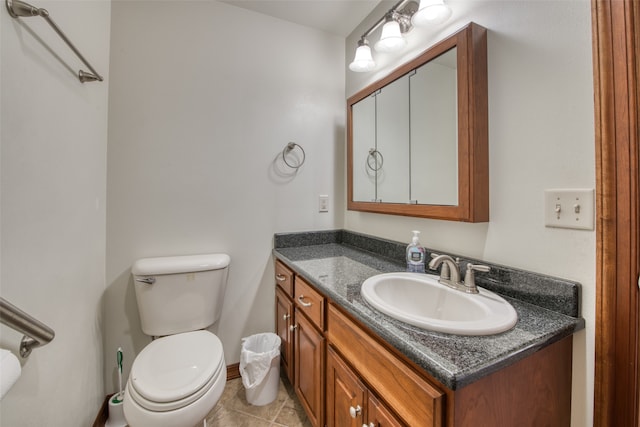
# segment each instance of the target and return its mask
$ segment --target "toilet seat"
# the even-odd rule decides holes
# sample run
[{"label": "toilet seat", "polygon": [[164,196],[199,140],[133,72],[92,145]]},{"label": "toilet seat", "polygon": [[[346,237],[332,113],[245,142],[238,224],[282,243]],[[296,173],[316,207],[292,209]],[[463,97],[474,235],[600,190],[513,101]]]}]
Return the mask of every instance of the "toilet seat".
[{"label": "toilet seat", "polygon": [[146,410],[156,412],[163,412],[175,410],[186,406],[200,399],[226,371],[222,344],[217,336],[207,331],[194,331],[169,336],[157,339],[144,348],[133,363],[127,387],[128,396]]}]

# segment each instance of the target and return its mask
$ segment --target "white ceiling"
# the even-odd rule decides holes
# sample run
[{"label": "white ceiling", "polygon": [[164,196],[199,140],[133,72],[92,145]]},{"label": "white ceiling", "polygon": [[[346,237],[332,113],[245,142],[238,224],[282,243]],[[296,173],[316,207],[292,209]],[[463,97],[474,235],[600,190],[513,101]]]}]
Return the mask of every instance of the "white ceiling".
[{"label": "white ceiling", "polygon": [[379,4],[381,0],[221,0],[226,3],[288,21],[321,30],[344,37],[348,36],[369,13]]}]

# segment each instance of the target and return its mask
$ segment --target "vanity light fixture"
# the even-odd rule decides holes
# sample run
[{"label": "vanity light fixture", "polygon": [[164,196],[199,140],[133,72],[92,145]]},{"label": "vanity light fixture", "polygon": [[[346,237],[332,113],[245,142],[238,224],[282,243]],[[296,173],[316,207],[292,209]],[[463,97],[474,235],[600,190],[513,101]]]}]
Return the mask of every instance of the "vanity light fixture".
[{"label": "vanity light fixture", "polygon": [[349,65],[350,70],[357,72],[366,72],[375,69],[375,64],[367,38],[383,24],[380,38],[374,45],[376,52],[397,52],[406,46],[406,40],[403,35],[414,27],[412,25],[426,26],[445,22],[451,15],[451,9],[441,0],[419,0],[420,4],[414,0],[399,0],[388,12],[363,34],[358,43],[354,59]]}]

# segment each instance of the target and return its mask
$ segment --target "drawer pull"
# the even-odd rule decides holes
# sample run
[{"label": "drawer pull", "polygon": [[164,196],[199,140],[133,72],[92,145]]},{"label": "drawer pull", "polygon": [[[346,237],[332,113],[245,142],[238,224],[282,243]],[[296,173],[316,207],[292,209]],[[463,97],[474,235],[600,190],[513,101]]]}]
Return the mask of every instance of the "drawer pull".
[{"label": "drawer pull", "polygon": [[352,405],[349,409],[350,415],[352,418],[356,418],[357,417],[361,414],[362,410],[361,406],[359,405],[358,405],[354,408]]},{"label": "drawer pull", "polygon": [[375,427],[374,423],[370,422],[372,423],[367,424],[363,424],[362,427]]},{"label": "drawer pull", "polygon": [[288,314],[284,314],[283,316],[283,320],[286,321],[291,317],[291,315],[287,313]]},{"label": "drawer pull", "polygon": [[291,325],[289,328],[289,329],[291,332],[295,331],[296,328],[297,330],[298,325]]},{"label": "drawer pull", "polygon": [[303,307],[311,307],[312,305],[312,303],[310,302],[305,302],[304,299],[305,298],[304,295],[300,295],[298,298],[298,300]]},{"label": "drawer pull", "polygon": [[286,280],[286,276],[281,274],[276,274],[276,279],[280,282],[284,282]]}]

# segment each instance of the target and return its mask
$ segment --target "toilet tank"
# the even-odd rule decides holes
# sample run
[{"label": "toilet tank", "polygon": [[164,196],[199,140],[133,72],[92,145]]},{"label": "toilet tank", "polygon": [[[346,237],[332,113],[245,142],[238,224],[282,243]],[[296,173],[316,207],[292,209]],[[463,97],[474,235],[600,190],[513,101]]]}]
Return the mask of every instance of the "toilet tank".
[{"label": "toilet tank", "polygon": [[138,260],[133,264],[132,269],[136,297],[143,333],[152,336],[162,336],[203,329],[215,323],[220,318],[226,286],[228,267],[231,258],[226,254],[206,254],[200,255],[148,258]]}]

